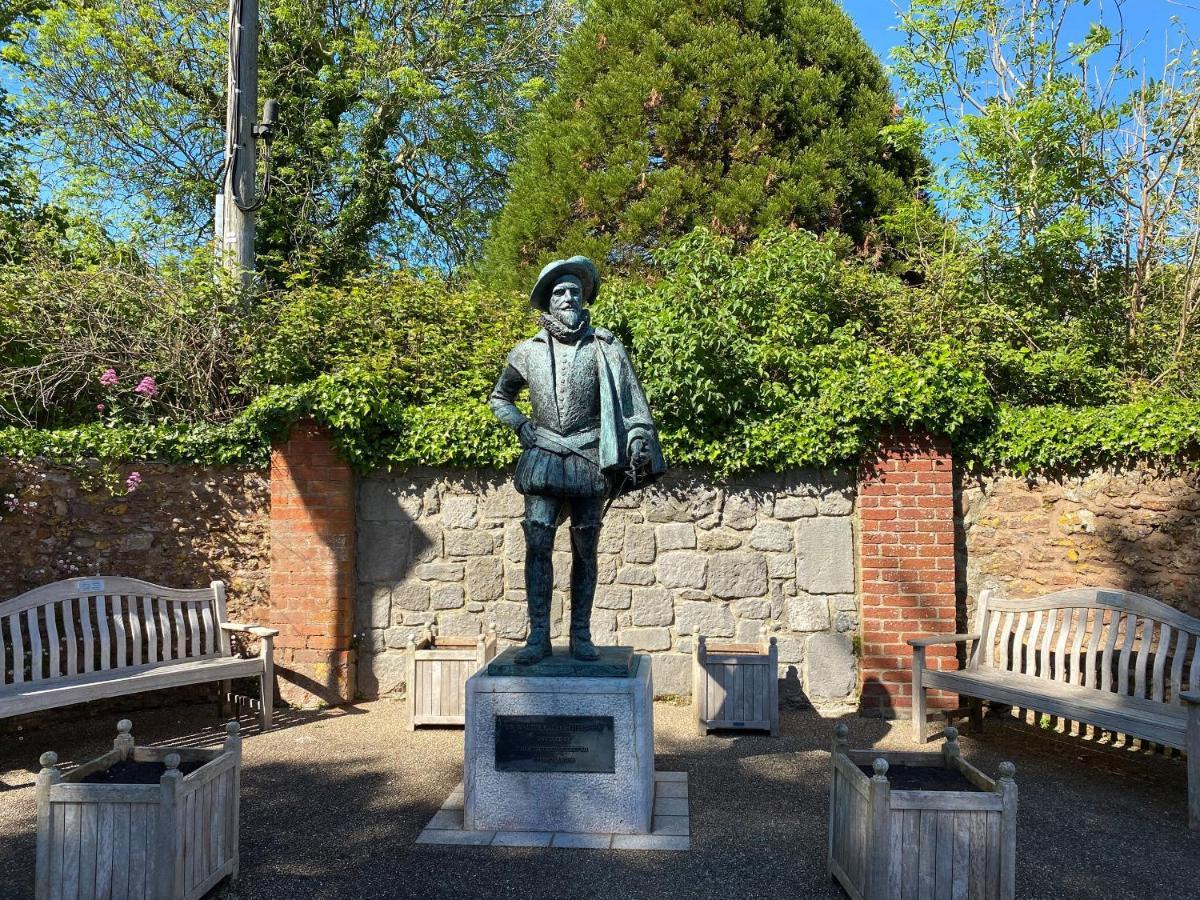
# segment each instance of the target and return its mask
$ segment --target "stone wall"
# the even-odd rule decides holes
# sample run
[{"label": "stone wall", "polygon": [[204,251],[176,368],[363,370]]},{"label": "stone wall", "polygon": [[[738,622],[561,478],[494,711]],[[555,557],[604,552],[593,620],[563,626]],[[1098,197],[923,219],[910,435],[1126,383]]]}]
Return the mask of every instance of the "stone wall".
[{"label": "stone wall", "polygon": [[1101,471],[1059,479],[995,476],[965,479],[959,499],[960,524],[965,537],[959,562],[969,613],[973,620],[975,600],[989,586],[1010,597],[1024,598],[1076,586],[1116,587],[1155,597],[1192,616],[1200,616],[1200,472],[1169,474],[1141,468],[1119,472]]},{"label": "stone wall", "polygon": [[[94,463],[66,466],[0,459],[0,599],[8,599],[31,588],[65,578],[99,575],[127,575],[170,586],[205,586],[215,578],[227,582],[230,613],[241,621],[267,621],[269,542],[269,487],[265,471],[245,468],[213,468],[145,463],[107,470]],[[131,492],[125,484],[135,470],[141,479]]]},{"label": "stone wall", "polygon": [[[725,483],[695,472],[675,472],[647,490],[618,501],[607,515],[600,540],[600,579],[592,621],[596,643],[630,645],[653,654],[656,693],[689,695],[691,655],[694,635],[751,640],[763,629],[778,638],[783,692],[802,693],[817,706],[844,706],[855,701],[858,687],[854,639],[859,624],[854,559],[854,483],[850,475],[805,471]],[[409,636],[435,623],[443,635],[473,634],[494,621],[503,644],[519,642],[525,635],[523,500],[505,473],[414,471],[400,476],[364,478],[359,489],[356,635],[359,652],[359,691],[367,697],[403,689],[403,649]],[[564,606],[570,559],[567,528],[560,528],[556,541],[553,637],[564,638]]]}]

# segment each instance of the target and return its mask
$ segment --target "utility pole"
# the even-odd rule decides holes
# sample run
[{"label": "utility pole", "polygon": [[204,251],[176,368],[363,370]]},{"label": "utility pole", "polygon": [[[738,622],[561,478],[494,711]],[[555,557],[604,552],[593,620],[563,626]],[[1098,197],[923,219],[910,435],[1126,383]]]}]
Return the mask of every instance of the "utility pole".
[{"label": "utility pole", "polygon": [[[217,196],[215,214],[216,248],[220,261],[244,289],[252,284],[255,267],[254,243],[255,229],[255,213],[270,191],[270,149],[277,113],[277,102],[268,99],[264,109],[263,124],[257,124],[258,0],[230,0],[229,12],[226,137],[224,163],[221,170],[222,190]],[[256,197],[256,139],[264,140],[266,169],[262,193]]]}]

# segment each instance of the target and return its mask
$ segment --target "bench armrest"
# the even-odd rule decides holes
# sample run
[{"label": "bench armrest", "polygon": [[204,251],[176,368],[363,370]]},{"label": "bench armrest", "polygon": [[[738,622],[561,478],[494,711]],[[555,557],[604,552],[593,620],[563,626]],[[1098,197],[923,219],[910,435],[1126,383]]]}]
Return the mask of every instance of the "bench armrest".
[{"label": "bench armrest", "polygon": [[950,644],[981,639],[981,634],[975,633],[967,633],[965,634],[951,634],[927,635],[909,639],[905,642],[915,649],[941,644]]},{"label": "bench armrest", "polygon": [[226,622],[221,622],[219,625],[221,629],[228,632],[247,633],[263,638],[273,638],[279,635],[279,630],[260,626]]},{"label": "bench armrest", "polygon": [[1185,703],[1200,704],[1200,692],[1188,691],[1182,691],[1179,695],[1180,699]]}]

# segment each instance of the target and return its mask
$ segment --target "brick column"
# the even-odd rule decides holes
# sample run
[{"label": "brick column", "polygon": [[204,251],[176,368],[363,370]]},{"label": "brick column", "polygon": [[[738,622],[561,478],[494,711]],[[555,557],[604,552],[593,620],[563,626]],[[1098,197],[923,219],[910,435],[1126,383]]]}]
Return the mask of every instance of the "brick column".
[{"label": "brick column", "polygon": [[[862,710],[889,716],[911,707],[911,651],[905,639],[921,633],[952,633],[956,631],[955,551],[953,471],[949,442],[944,438],[903,432],[881,434],[875,454],[866,457],[859,476],[858,505],[860,520],[860,566],[862,582]],[[926,665],[946,669],[957,668],[955,645],[929,647]],[[930,708],[951,708],[957,705],[955,695],[929,691]]]},{"label": "brick column", "polygon": [[352,470],[335,455],[327,431],[308,419],[296,425],[288,440],[273,447],[271,462],[271,545],[270,594],[272,625],[281,631],[276,641],[275,667],[280,697],[292,705],[303,706],[352,702],[355,693],[354,652],[351,648],[355,585],[355,479]]}]

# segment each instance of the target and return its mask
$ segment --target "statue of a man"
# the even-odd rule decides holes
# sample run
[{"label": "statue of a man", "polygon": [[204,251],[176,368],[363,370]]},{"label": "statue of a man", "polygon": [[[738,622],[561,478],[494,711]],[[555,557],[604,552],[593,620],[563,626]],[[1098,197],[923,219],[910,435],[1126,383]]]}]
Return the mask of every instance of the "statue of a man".
[{"label": "statue of a man", "polygon": [[[654,423],[625,349],[609,330],[591,327],[587,306],[596,295],[600,280],[592,262],[583,256],[552,262],[543,269],[531,293],[530,304],[541,312],[539,333],[514,347],[488,403],[497,417],[516,431],[523,449],[515,475],[516,489],[525,495],[526,585],[530,629],[526,645],[516,655],[516,663],[531,664],[551,655],[550,620],[553,581],[552,550],[560,517],[569,512],[572,555],[571,579],[570,652],[579,661],[599,658],[590,633],[590,619],[597,579],[597,546],[606,497],[616,496],[660,476],[665,467]],[[523,386],[529,389],[531,416],[527,418],[514,403]]]}]

